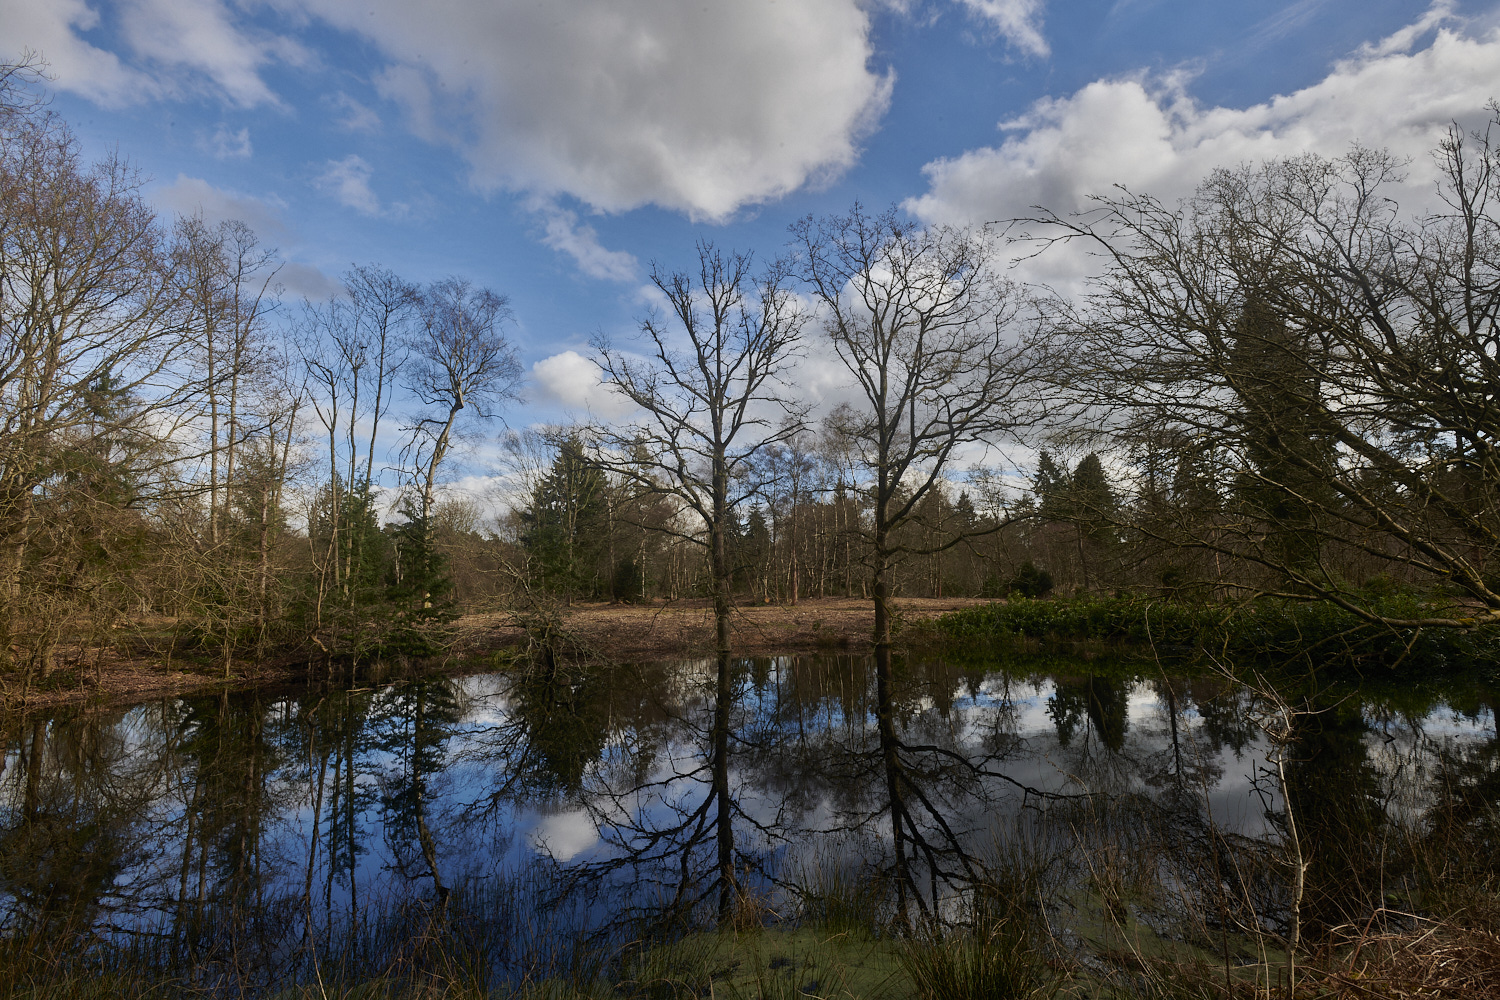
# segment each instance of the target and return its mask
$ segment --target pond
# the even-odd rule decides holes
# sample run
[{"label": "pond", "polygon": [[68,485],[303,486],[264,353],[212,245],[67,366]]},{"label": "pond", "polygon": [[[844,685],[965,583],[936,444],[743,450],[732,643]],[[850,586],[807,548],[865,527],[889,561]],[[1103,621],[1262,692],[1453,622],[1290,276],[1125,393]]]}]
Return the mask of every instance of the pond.
[{"label": "pond", "polygon": [[[1157,668],[1016,655],[994,663],[910,652],[893,665],[893,747],[880,740],[871,656],[805,655],[733,661],[728,713],[716,716],[715,660],[541,668],[367,688],[230,694],[4,720],[0,781],[0,920],[9,939],[104,963],[127,961],[186,971],[208,984],[285,982],[315,975],[320,961],[360,975],[417,952],[438,921],[499,976],[531,976],[656,932],[712,920],[728,883],[757,922],[794,922],[851,913],[872,926],[952,914],[974,885],[1004,886],[1047,914],[1058,940],[1086,939],[1102,914],[1167,937],[1211,941],[1263,927],[1283,941],[1292,908],[1307,935],[1388,908],[1412,907],[1431,838],[1464,841],[1495,802],[1500,762],[1493,690],[1471,683],[1323,685],[1307,678],[1251,688],[1210,671],[1177,676]],[[1287,868],[1291,832],[1308,869],[1299,904]],[[707,766],[717,736],[726,750],[723,770]]]}]

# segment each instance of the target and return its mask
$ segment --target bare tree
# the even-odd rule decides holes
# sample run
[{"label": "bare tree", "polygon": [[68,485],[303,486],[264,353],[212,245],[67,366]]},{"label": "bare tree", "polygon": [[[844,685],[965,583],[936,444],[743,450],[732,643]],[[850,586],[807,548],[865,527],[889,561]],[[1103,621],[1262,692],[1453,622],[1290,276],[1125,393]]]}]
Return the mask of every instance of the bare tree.
[{"label": "bare tree", "polygon": [[681,827],[699,829],[715,807],[720,917],[727,919],[737,898],[733,845],[733,805],[728,788],[729,712],[731,707],[730,638],[732,567],[728,537],[736,509],[759,488],[753,475],[758,454],[797,433],[803,409],[784,393],[780,380],[796,351],[805,316],[789,286],[787,265],[775,261],[754,278],[749,254],[723,254],[707,242],[699,244],[697,275],[653,269],[652,281],[668,300],[669,318],[653,315],[640,324],[647,357],[637,358],[618,350],[602,337],[595,341],[595,357],[606,384],[643,411],[642,419],[626,430],[606,435],[607,444],[631,459],[608,464],[648,489],[669,491],[698,523],[679,534],[707,551],[718,661],[711,757],[711,792]]},{"label": "bare tree", "polygon": [[38,109],[12,108],[0,120],[0,662],[13,662],[17,649],[31,649],[25,658],[44,671],[54,630],[48,627],[27,640],[25,559],[50,486],[61,487],[70,458],[91,455],[132,462],[134,475],[143,480],[164,463],[161,451],[149,455],[145,443],[169,441],[198,390],[186,369],[189,343],[175,307],[175,289],[168,279],[164,238],[149,207],[140,199],[135,172],[117,158],[86,165],[67,127]]},{"label": "bare tree", "polygon": [[[1087,303],[1055,303],[1060,324],[1082,340],[1070,376],[1084,425],[1125,452],[1161,441],[1177,441],[1175,491],[1175,516],[1136,520],[1136,527],[1168,544],[1202,550],[1232,562],[1239,592],[1328,600],[1370,621],[1398,627],[1457,626],[1500,619],[1493,561],[1500,552],[1500,411],[1495,407],[1497,320],[1500,315],[1500,182],[1491,130],[1468,136],[1455,127],[1436,152],[1443,210],[1407,223],[1386,193],[1401,169],[1387,154],[1358,148],[1336,160],[1308,156],[1215,173],[1190,200],[1176,207],[1130,192],[1099,200],[1088,213],[1065,218],[1045,213],[1030,221],[1038,241],[1083,240],[1101,253],[1106,266]],[[1407,582],[1446,582],[1461,591],[1470,607],[1426,616],[1392,615],[1376,606],[1361,585],[1379,572]]]},{"label": "bare tree", "polygon": [[891,644],[888,575],[894,560],[912,550],[894,537],[952,471],[954,461],[970,446],[986,444],[1035,422],[1039,414],[1033,379],[1041,358],[1033,343],[1020,335],[1022,298],[1001,276],[993,243],[987,233],[946,228],[922,229],[889,213],[869,217],[858,206],[847,216],[804,221],[792,227],[804,254],[804,276],[825,310],[825,332],[860,390],[860,403],[841,407],[829,419],[829,431],[846,442],[856,460],[872,516],[866,528],[877,647]]},{"label": "bare tree", "polygon": [[[393,384],[404,360],[403,347],[408,325],[417,312],[421,297],[418,288],[387,269],[371,265],[354,266],[343,277],[356,323],[373,358],[374,370],[372,374],[374,397],[368,412],[370,431],[365,460],[364,482],[367,486],[373,479],[373,466],[380,423],[393,401]],[[353,459],[354,447],[351,438],[350,453]]]},{"label": "bare tree", "polygon": [[[488,289],[473,287],[468,281],[452,278],[433,284],[420,296],[418,328],[408,339],[409,360],[405,372],[405,386],[431,413],[418,416],[409,429],[411,434],[406,451],[416,498],[411,513],[419,528],[424,570],[430,577],[432,553],[432,525],[439,471],[453,444],[460,415],[467,411],[471,418],[488,419],[496,415],[500,404],[518,398],[523,373],[515,350],[502,328],[511,316],[506,298]],[[430,591],[422,595],[423,606],[430,606]]]},{"label": "bare tree", "polygon": [[[357,398],[360,375],[367,359],[354,319],[354,314],[347,301],[339,298],[323,303],[305,303],[299,347],[310,390],[308,397],[316,417],[326,433],[327,447],[328,487],[313,499],[309,511],[307,540],[317,580],[313,627],[321,628],[325,601],[330,591],[340,589],[340,552],[342,520],[348,505],[344,502],[349,484],[341,482],[338,448],[341,420],[348,425],[344,433],[348,447],[346,458],[351,474],[357,460],[354,448]],[[314,508],[326,506],[326,530],[320,547]]]},{"label": "bare tree", "polygon": [[[1036,357],[1029,342],[1016,336],[1021,303],[1016,291],[998,275],[998,262],[989,233],[946,228],[922,229],[890,212],[870,217],[857,206],[846,216],[803,220],[792,228],[803,253],[803,275],[823,307],[825,332],[859,388],[860,402],[838,408],[828,419],[829,432],[843,440],[853,457],[871,517],[859,529],[868,544],[877,673],[877,718],[903,920],[906,916],[907,890],[917,888],[908,860],[908,847],[922,850],[934,874],[940,863],[910,803],[927,803],[902,755],[906,750],[895,730],[891,668],[892,614],[888,576],[896,559],[919,549],[897,537],[900,529],[915,518],[927,498],[938,490],[964,448],[989,442],[1037,419],[1031,379]],[[928,804],[929,818],[957,848],[944,818]]]},{"label": "bare tree", "polygon": [[246,437],[262,429],[261,421],[246,419],[245,398],[254,380],[263,378],[269,368],[262,330],[279,263],[276,250],[261,246],[254,232],[242,221],[225,221],[211,227],[199,216],[180,218],[175,228],[171,270],[199,351],[208,417],[209,500],[208,535],[215,545],[224,533],[234,481],[237,449]]}]

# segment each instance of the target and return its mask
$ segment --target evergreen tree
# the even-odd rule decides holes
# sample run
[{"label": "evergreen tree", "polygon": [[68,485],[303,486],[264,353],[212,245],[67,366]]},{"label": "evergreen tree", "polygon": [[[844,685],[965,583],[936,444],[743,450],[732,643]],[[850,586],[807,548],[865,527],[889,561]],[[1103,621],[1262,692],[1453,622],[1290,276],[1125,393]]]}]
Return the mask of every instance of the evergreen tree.
[{"label": "evergreen tree", "polygon": [[1110,536],[1111,525],[1118,513],[1119,501],[1111,486],[1099,455],[1091,452],[1078,463],[1068,481],[1068,504],[1072,516],[1092,540],[1103,541]]},{"label": "evergreen tree", "polygon": [[601,573],[601,563],[606,561],[611,525],[607,479],[602,469],[585,456],[581,442],[576,436],[570,436],[561,443],[551,468],[534,489],[530,507],[520,513],[523,526],[521,541],[530,558],[534,583],[570,602],[576,597],[597,595],[606,579],[612,581],[612,567]]},{"label": "evergreen tree", "polygon": [[1333,463],[1331,440],[1319,431],[1322,424],[1319,379],[1307,338],[1296,333],[1261,297],[1252,294],[1247,300],[1237,323],[1229,354],[1230,381],[1240,399],[1243,449],[1246,465],[1235,490],[1250,514],[1267,524],[1269,546],[1276,559],[1295,572],[1307,572],[1315,565],[1321,546],[1316,533],[1317,512],[1336,505],[1330,485]]},{"label": "evergreen tree", "polygon": [[1047,450],[1040,453],[1033,481],[1033,491],[1037,499],[1039,512],[1049,520],[1067,520],[1073,515],[1068,495],[1069,491],[1069,478],[1065,469],[1059,467]]}]

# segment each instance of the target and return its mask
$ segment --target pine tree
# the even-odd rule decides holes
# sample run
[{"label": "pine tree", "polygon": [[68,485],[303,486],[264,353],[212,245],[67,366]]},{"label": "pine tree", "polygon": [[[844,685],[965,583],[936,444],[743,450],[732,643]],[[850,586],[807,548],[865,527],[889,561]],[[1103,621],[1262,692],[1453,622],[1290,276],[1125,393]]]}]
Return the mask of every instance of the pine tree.
[{"label": "pine tree", "polygon": [[1320,386],[1309,344],[1257,295],[1250,295],[1242,309],[1229,355],[1230,380],[1241,401],[1241,435],[1246,466],[1235,489],[1250,514],[1266,523],[1269,546],[1277,559],[1295,572],[1307,572],[1315,565],[1321,546],[1316,533],[1317,512],[1335,506],[1329,483],[1334,460],[1328,436],[1320,434]]},{"label": "pine tree", "polygon": [[1071,515],[1092,540],[1101,541],[1109,538],[1111,526],[1118,512],[1119,500],[1111,486],[1099,455],[1091,452],[1078,463],[1069,479],[1067,493]]},{"label": "pine tree", "polygon": [[1033,492],[1037,499],[1039,512],[1049,520],[1069,520],[1073,514],[1069,496],[1069,477],[1066,470],[1059,467],[1047,450],[1040,453],[1033,481]]},{"label": "pine tree", "polygon": [[597,594],[609,577],[600,572],[610,529],[608,483],[603,471],[584,454],[582,442],[575,435],[562,441],[551,468],[534,489],[531,506],[520,513],[523,525],[522,544],[530,557],[534,581],[543,589],[570,602],[576,597]]}]

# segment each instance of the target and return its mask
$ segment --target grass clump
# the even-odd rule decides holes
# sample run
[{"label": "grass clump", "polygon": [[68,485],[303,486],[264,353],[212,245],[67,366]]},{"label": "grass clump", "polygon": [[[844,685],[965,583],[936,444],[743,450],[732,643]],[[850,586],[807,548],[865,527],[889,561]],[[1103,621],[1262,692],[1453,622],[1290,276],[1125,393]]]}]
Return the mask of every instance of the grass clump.
[{"label": "grass clump", "polygon": [[931,923],[900,945],[899,960],[920,1000],[1019,1000],[1056,995],[1062,983],[1043,960],[1043,938],[1022,908],[984,887],[968,896],[965,918],[954,927]]}]

